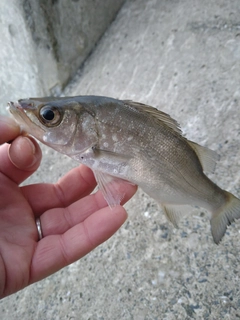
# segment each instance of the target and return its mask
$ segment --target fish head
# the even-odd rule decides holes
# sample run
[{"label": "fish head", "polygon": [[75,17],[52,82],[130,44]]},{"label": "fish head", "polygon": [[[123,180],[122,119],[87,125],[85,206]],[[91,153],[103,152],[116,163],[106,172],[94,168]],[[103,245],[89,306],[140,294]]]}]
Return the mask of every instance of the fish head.
[{"label": "fish head", "polygon": [[31,98],[29,99],[22,99],[15,102],[9,102],[8,105],[10,112],[19,124],[23,132],[31,135],[45,144],[62,153],[70,155],[78,153],[89,148],[92,144],[96,143],[96,135],[93,129],[94,127],[94,118],[85,108],[75,101],[56,98]]}]

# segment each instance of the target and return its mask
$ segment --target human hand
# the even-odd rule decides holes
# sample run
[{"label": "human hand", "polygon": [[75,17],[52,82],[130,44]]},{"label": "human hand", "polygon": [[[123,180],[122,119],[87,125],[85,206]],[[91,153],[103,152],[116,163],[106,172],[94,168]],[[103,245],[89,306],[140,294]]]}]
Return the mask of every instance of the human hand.
[{"label": "human hand", "polygon": [[[120,205],[110,209],[100,192],[90,195],[96,184],[92,171],[88,168],[82,165],[70,171],[55,184],[48,184],[44,183],[19,187],[20,183],[30,176],[39,167],[41,159],[41,149],[33,138],[20,136],[20,128],[10,119],[0,116],[0,256],[0,298],[4,297],[48,276],[82,257],[113,235],[128,217],[124,208]],[[136,186],[123,182],[119,187],[125,194],[122,204],[126,202],[136,191]],[[36,218],[40,218],[43,237],[39,242],[36,224]],[[10,140],[14,140],[11,145],[4,143]]]}]

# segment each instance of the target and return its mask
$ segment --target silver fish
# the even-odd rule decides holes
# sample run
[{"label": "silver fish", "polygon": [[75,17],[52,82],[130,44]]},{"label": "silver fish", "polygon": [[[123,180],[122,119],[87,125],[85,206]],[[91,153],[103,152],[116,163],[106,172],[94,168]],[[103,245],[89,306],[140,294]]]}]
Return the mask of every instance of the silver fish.
[{"label": "silver fish", "polygon": [[9,110],[21,126],[24,132],[28,133],[52,148],[84,164],[92,169],[105,198],[110,206],[119,204],[122,196],[113,191],[114,185],[122,179],[126,180],[141,187],[151,197],[161,204],[168,219],[176,226],[180,215],[182,205],[196,205],[207,209],[211,214],[211,230],[214,241],[218,244],[224,235],[227,228],[234,220],[240,218],[240,200],[230,193],[220,188],[203,173],[213,169],[217,157],[215,152],[201,146],[183,137],[178,123],[167,114],[147,105],[126,100],[122,101],[106,97],[90,96],[79,96],[75,97],[55,98],[38,98],[22,99],[15,103],[9,102]]}]

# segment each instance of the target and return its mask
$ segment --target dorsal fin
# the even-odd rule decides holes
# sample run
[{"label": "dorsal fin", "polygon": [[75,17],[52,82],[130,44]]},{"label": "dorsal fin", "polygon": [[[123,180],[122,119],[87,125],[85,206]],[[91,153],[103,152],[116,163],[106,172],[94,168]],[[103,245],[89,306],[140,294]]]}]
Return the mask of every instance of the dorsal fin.
[{"label": "dorsal fin", "polygon": [[219,156],[216,151],[214,151],[208,148],[202,146],[194,142],[187,140],[188,144],[190,145],[197,155],[201,163],[203,170],[204,171],[209,172],[213,172],[215,168],[216,164],[216,160],[217,162],[219,160]]},{"label": "dorsal fin", "polygon": [[164,123],[170,128],[179,134],[182,134],[182,130],[181,132],[180,126],[177,121],[172,118],[167,114],[153,107],[140,103],[129,100],[125,100],[122,102],[140,112],[147,113],[152,116],[156,118],[158,120]]}]

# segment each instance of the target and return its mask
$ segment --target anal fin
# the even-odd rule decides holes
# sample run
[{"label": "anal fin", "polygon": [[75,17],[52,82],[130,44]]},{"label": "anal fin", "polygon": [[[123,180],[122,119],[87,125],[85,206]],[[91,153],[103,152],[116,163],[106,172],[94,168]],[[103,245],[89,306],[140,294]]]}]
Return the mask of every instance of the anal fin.
[{"label": "anal fin", "polygon": [[162,204],[163,209],[166,217],[174,226],[174,227],[178,228],[178,223],[181,217],[184,216],[186,209],[187,206],[185,205],[178,205],[166,204]]},{"label": "anal fin", "polygon": [[174,225],[174,227],[178,228],[179,215],[176,209],[177,209],[176,206],[164,205],[163,208],[166,218]]}]

